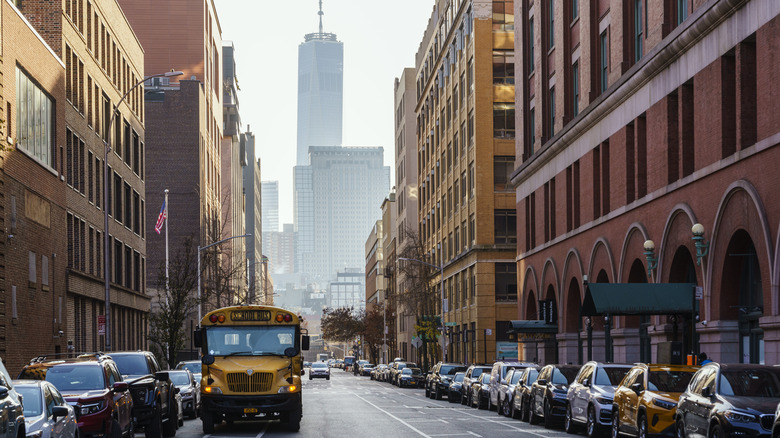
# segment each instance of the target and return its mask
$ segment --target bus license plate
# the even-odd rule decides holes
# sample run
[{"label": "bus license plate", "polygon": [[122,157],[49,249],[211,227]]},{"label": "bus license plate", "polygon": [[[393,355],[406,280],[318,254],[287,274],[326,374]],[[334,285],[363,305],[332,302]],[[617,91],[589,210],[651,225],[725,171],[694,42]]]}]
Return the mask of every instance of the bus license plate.
[{"label": "bus license plate", "polygon": [[254,414],[258,412],[257,408],[244,408],[244,413],[247,414]]}]

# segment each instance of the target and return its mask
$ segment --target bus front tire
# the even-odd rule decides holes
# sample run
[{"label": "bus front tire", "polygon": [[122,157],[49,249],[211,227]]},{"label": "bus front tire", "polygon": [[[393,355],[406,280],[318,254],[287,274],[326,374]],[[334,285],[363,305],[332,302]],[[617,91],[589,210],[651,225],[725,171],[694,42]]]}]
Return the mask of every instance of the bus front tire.
[{"label": "bus front tire", "polygon": [[203,432],[205,434],[210,434],[214,432],[215,425],[214,420],[213,414],[209,411],[204,408],[201,412],[201,416]]},{"label": "bus front tire", "polygon": [[300,429],[300,425],[302,417],[302,408],[298,408],[297,410],[285,414],[285,418],[283,418],[283,422],[286,423],[287,429],[292,432],[298,432]]}]

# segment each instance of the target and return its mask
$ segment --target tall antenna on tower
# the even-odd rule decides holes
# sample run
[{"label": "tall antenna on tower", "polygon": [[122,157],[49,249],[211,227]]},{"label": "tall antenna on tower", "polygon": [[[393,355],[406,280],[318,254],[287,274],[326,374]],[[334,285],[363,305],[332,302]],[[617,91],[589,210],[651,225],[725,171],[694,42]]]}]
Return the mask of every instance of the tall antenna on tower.
[{"label": "tall antenna on tower", "polygon": [[322,34],[323,32],[322,17],[324,14],[322,10],[322,0],[319,0],[319,13],[318,11],[319,19],[319,33]]}]

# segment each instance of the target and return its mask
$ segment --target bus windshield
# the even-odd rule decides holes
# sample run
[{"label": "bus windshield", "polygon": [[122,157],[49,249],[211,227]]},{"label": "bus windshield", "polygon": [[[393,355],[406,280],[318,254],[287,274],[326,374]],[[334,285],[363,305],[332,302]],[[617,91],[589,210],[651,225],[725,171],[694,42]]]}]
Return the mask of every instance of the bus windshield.
[{"label": "bus windshield", "polygon": [[275,355],[283,356],[286,349],[294,346],[296,326],[217,326],[206,329],[206,344],[209,354],[219,356],[241,355],[252,356]]}]

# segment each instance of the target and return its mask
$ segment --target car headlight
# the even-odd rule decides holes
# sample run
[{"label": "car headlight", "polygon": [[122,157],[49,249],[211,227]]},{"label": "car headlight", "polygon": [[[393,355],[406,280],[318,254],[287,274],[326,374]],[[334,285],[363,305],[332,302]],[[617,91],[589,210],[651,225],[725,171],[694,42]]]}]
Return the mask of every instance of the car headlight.
[{"label": "car headlight", "polygon": [[91,404],[81,405],[79,408],[79,415],[88,415],[96,413],[104,409],[105,407],[105,401],[100,402]]},{"label": "car headlight", "polygon": [[216,386],[206,386],[202,388],[204,393],[209,394],[223,394],[222,389]]},{"label": "car headlight", "polygon": [[657,398],[653,399],[653,404],[658,407],[668,410],[674,409],[677,405],[677,403],[663,400],[661,399]]},{"label": "car headlight", "polygon": [[26,438],[41,438],[42,436],[42,430],[40,430],[26,434]]},{"label": "car headlight", "polygon": [[295,392],[298,388],[296,385],[287,385],[279,388],[278,393],[279,394],[287,393],[291,393]]},{"label": "car headlight", "polygon": [[613,399],[612,398],[600,397],[596,397],[595,399],[597,403],[604,405],[610,405],[613,403]]},{"label": "car headlight", "polygon": [[723,416],[732,422],[746,423],[755,422],[755,416],[750,414],[740,412],[732,411],[725,411]]}]

